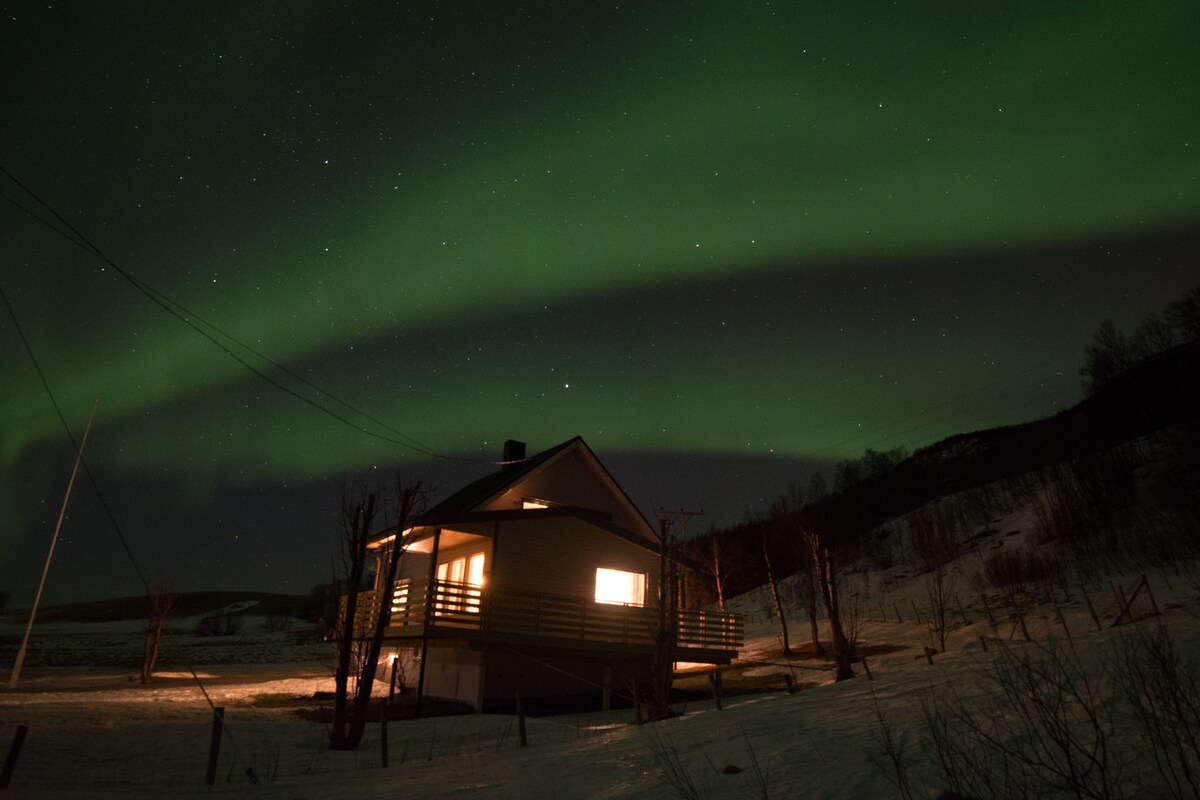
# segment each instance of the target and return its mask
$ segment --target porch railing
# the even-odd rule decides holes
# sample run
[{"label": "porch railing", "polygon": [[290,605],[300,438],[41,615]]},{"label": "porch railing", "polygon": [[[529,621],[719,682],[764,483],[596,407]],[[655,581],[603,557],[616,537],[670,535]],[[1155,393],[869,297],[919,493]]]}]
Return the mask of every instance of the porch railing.
[{"label": "porch railing", "polygon": [[[435,581],[430,592],[428,580],[404,580],[397,583],[392,598],[392,611],[387,636],[419,636],[429,629],[475,631],[492,635],[652,646],[658,629],[658,613],[656,608],[601,604],[588,598],[529,592],[497,592],[462,583]],[[695,650],[735,652],[744,642],[744,625],[741,615],[699,610],[678,610],[676,624],[676,646],[684,651]],[[375,591],[359,594],[355,626],[356,632],[365,636],[373,627],[377,606]]]}]

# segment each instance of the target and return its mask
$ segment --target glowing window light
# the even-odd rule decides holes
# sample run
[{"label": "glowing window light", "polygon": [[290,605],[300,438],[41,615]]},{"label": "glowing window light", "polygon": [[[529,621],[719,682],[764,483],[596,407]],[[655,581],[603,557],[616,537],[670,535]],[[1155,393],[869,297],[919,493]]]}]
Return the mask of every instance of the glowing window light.
[{"label": "glowing window light", "polygon": [[646,575],[642,573],[637,573],[601,567],[596,570],[595,600],[597,603],[636,606],[644,606]]}]

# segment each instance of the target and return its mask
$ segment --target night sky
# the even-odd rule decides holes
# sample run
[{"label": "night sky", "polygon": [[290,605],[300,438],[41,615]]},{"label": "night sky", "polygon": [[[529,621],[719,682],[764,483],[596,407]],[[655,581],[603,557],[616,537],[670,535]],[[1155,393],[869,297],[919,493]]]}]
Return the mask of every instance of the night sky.
[{"label": "night sky", "polygon": [[[50,601],[142,592],[121,537],[145,576],[184,589],[232,588],[301,592],[330,577],[342,487],[384,487],[397,471],[449,492],[492,469],[505,438],[526,440],[532,453],[581,434],[648,515],[660,506],[707,510],[692,526],[734,523],[797,480],[866,449],[917,448],[952,434],[1043,417],[1078,401],[1081,352],[1105,317],[1128,329],[1192,286],[1200,275],[1200,7],[1194,2],[983,5],[703,3],[670,4],[294,3],[123,3],[2,6],[0,163],[111,259],[117,270],[37,219],[63,226],[9,178],[0,179],[0,284],[77,439],[95,399],[100,405],[85,457],[121,530],[118,536],[86,479],[77,488],[47,592]],[[7,310],[0,308],[0,585],[18,606],[31,600],[74,455]],[[313,402],[282,392],[136,290],[120,273],[132,274],[261,373]]]}]

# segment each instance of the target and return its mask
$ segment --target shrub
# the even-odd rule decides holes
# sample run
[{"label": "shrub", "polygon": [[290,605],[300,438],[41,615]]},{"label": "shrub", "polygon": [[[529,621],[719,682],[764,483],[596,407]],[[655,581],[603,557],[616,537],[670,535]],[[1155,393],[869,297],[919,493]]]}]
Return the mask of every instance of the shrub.
[{"label": "shrub", "polygon": [[236,634],[240,631],[244,622],[244,618],[237,614],[220,612],[203,616],[197,624],[196,634],[200,636],[227,636]]}]

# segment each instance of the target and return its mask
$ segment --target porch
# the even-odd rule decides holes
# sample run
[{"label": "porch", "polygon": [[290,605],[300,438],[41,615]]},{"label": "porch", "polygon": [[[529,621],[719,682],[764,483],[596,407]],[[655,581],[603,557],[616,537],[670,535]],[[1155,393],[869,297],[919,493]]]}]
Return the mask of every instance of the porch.
[{"label": "porch", "polygon": [[[464,640],[471,646],[490,644],[529,645],[570,650],[649,652],[654,648],[659,616],[656,608],[598,603],[592,599],[533,592],[490,591],[469,583],[405,579],[397,583],[392,594],[391,617],[385,635],[387,639],[451,638]],[[740,615],[698,610],[678,610],[676,621],[676,660],[726,664],[735,659],[744,639],[744,623]],[[355,620],[355,636],[364,637],[373,629],[379,605],[376,591],[360,592]]]}]

